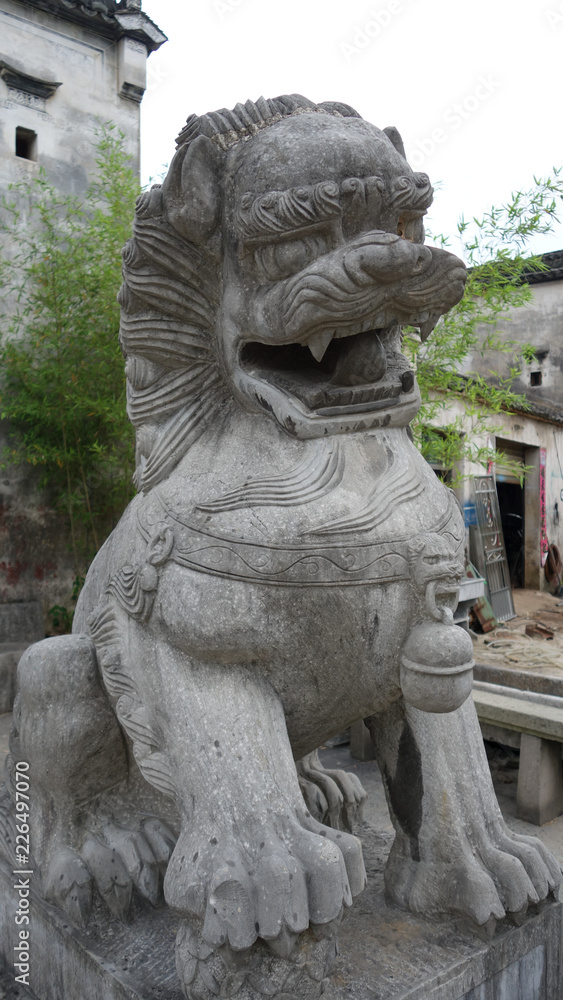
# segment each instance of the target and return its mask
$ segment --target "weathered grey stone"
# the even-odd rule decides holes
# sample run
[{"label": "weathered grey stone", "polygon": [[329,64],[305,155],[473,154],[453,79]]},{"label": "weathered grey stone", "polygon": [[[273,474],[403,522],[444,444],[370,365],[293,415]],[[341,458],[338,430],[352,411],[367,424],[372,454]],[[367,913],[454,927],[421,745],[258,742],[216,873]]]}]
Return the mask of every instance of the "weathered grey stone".
[{"label": "weathered grey stone", "polygon": [[0,644],[21,644],[35,642],[43,638],[45,633],[40,602],[36,601],[0,603]]},{"label": "weathered grey stone", "polygon": [[563,772],[560,743],[543,739],[524,733],[521,740],[517,798],[518,814],[520,818],[539,825],[549,822],[563,812]]},{"label": "weathered grey stone", "polygon": [[29,644],[3,643],[0,646],[0,714],[11,712],[13,707],[16,689],[16,676],[17,666],[21,656]]},{"label": "weathered grey stone", "polygon": [[375,751],[369,731],[365,725],[363,718],[353,723],[350,729],[350,753],[353,758],[362,761],[375,760]]},{"label": "weathered grey stone", "polygon": [[473,689],[473,698],[480,721],[506,729],[526,733],[537,738],[563,742],[563,697],[519,690],[485,682],[476,682]]},{"label": "weathered grey stone", "polygon": [[10,712],[13,706],[16,687],[16,671],[19,660],[28,645],[44,637],[44,627],[41,606],[37,600],[29,602],[11,602],[0,604],[0,714]]},{"label": "weathered grey stone", "polygon": [[563,677],[552,675],[535,673],[531,670],[527,671],[505,667],[500,667],[493,665],[476,663],[474,670],[474,676],[475,680],[486,683],[512,687],[520,690],[556,696],[563,699]]},{"label": "weathered grey stone", "polygon": [[288,96],[188,119],[164,184],[139,198],[133,239],[124,250],[121,340],[127,359],[129,413],[137,432],[137,495],[89,571],[74,618],[75,635],[41,642],[22,657],[8,777],[0,805],[2,851],[12,863],[19,814],[15,809],[17,768],[28,766],[35,794],[29,822],[37,892],[84,925],[102,904],[116,917],[127,917],[138,896],[154,907],[163,899],[179,918],[175,964],[185,996],[205,1000],[220,995],[317,997],[335,959],[337,925],[366,882],[360,842],[347,831],[361,806],[362,792],[351,779],[321,769],[314,749],[359,718],[368,717],[397,835],[387,867],[387,890],[399,905],[419,914],[454,914],[489,932],[506,915],[522,921],[529,906],[547,898],[560,882],[560,868],[539,842],[511,835],[498,812],[471,699],[471,642],[454,623],[465,531],[459,506],[412,445],[407,429],[421,402],[413,373],[401,352],[401,324],[418,325],[423,339],[463,292],[465,268],[451,253],[423,246],[422,218],[433,194],[427,176],[410,171],[396,129],[381,132],[344,105]]}]

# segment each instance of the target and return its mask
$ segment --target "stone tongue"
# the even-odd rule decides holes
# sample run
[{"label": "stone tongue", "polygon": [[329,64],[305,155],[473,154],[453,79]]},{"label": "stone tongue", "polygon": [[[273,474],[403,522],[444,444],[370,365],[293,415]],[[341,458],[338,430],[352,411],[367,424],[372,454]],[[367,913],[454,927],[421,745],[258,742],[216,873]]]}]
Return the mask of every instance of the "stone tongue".
[{"label": "stone tongue", "polygon": [[387,368],[387,362],[386,353],[378,335],[372,331],[368,331],[338,341],[339,347],[338,359],[330,381],[336,385],[345,386],[362,385],[377,382],[385,375]]}]

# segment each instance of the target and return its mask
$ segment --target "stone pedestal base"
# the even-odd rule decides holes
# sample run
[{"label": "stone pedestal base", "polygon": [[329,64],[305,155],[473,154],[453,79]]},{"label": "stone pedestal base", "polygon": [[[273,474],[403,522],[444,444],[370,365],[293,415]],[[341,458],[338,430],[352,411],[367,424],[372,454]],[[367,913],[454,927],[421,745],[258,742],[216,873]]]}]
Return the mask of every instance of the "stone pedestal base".
[{"label": "stone pedestal base", "polygon": [[[563,995],[563,904],[554,901],[519,927],[503,928],[488,942],[481,941],[453,924],[423,921],[384,903],[382,871],[392,837],[378,837],[371,830],[362,832],[370,884],[341,928],[340,955],[325,995],[326,1000],[501,1000],[555,1000]],[[87,933],[75,931],[62,913],[31,896],[29,932],[30,992],[2,977],[6,1000],[27,995],[43,1000],[183,1000],[174,968],[175,918],[167,911],[141,910],[129,926],[96,918]],[[13,886],[18,879],[0,862],[0,964],[13,971],[13,950],[19,929],[14,922],[19,898]]]}]

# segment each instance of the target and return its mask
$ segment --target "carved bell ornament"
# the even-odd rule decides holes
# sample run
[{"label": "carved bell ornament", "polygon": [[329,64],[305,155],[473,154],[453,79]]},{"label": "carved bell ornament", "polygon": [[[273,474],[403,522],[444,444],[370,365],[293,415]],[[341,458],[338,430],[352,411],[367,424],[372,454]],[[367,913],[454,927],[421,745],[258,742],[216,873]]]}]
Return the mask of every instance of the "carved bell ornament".
[{"label": "carved bell ornament", "polygon": [[400,683],[405,702],[422,711],[436,713],[454,712],[465,702],[472,690],[474,660],[472,654],[472,642],[468,633],[459,626],[434,622],[426,622],[417,625],[411,630],[403,647],[400,670]]}]

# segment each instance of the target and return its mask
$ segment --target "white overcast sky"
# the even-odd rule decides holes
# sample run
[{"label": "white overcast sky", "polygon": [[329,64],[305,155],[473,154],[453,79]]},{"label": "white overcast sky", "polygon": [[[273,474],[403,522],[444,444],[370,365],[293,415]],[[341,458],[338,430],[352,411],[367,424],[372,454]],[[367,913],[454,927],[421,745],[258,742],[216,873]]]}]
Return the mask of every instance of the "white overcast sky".
[{"label": "white overcast sky", "polygon": [[[235,105],[239,101],[299,92],[314,101],[335,100],[350,104],[365,118],[380,127],[396,125],[404,138],[408,157],[415,169],[424,170],[439,187],[429,216],[432,231],[453,234],[460,213],[470,217],[506,200],[512,191],[531,186],[533,175],[546,176],[553,166],[563,164],[562,120],[563,0],[340,0],[144,0],[143,9],[170,38],[148,61],[148,89],[142,104],[142,182],[158,177],[174,153],[174,139],[188,116]],[[563,249],[563,222],[554,235],[535,242],[534,251]]]}]

